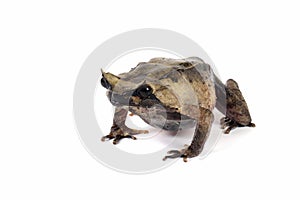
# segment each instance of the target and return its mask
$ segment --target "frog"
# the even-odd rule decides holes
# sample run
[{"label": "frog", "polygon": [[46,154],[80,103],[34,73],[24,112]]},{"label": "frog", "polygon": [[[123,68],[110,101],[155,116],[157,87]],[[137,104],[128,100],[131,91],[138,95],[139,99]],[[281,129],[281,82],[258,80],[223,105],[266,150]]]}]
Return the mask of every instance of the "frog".
[{"label": "frog", "polygon": [[102,137],[101,140],[105,142],[111,140],[114,145],[118,144],[124,138],[135,140],[137,139],[136,135],[143,134],[147,134],[149,130],[138,130],[127,127],[125,123],[128,113],[139,116],[145,122],[151,126],[169,131],[176,131],[192,127],[195,127],[193,137],[191,143],[183,148],[168,151],[163,160],[181,158],[186,162],[191,158],[198,156],[202,151],[208,138],[214,119],[213,111],[215,108],[225,116],[220,119],[220,124],[225,134],[229,134],[233,129],[241,127],[256,127],[252,121],[248,107],[236,81],[228,79],[224,85],[211,66],[199,57],[173,58],[156,57],[151,59],[147,62],[140,62],[128,72],[115,75],[113,73],[101,71],[102,76],[100,81],[102,86],[107,90],[106,94],[110,102],[115,108],[112,127],[109,134]]}]

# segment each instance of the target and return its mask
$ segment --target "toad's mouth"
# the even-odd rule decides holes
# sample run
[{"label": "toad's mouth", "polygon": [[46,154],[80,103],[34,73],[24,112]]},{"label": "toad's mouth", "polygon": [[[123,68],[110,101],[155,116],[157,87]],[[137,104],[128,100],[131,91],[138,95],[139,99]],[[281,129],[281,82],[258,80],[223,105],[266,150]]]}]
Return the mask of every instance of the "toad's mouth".
[{"label": "toad's mouth", "polygon": [[122,94],[123,95],[121,95],[110,90],[107,91],[107,96],[112,105],[117,106],[130,106],[132,104],[130,98],[130,96]]}]

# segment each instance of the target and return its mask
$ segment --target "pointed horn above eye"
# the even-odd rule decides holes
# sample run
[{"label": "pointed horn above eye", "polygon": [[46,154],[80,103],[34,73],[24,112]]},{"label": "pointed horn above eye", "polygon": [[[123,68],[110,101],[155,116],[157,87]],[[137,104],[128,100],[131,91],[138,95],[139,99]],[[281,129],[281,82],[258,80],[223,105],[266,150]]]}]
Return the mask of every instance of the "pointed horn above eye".
[{"label": "pointed horn above eye", "polygon": [[103,75],[105,73],[103,69],[101,67],[101,74]]},{"label": "pointed horn above eye", "polygon": [[111,73],[107,72],[107,73],[103,71],[105,70],[101,69],[101,71],[103,78],[102,77],[101,82],[102,86],[108,89],[110,89],[114,87],[116,85],[120,78],[117,76]]}]

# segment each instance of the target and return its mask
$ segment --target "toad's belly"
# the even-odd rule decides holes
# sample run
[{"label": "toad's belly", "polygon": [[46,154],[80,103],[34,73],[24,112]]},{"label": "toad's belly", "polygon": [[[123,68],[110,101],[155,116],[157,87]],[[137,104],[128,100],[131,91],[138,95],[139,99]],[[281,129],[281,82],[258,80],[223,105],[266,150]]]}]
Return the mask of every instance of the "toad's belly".
[{"label": "toad's belly", "polygon": [[176,112],[167,112],[164,110],[156,109],[152,109],[138,108],[140,109],[134,108],[130,108],[130,111],[135,114],[139,116],[144,121],[148,124],[152,126],[157,128],[161,128],[165,130],[174,131],[180,130],[182,129],[191,128],[195,126],[196,122],[195,120]]},{"label": "toad's belly", "polygon": [[162,128],[162,129],[171,131],[175,131],[183,129],[190,128],[194,127],[196,123],[195,124],[195,120],[184,120],[184,119],[179,121],[173,120],[167,120],[163,121],[159,120],[152,120],[149,124],[154,127],[158,128]]}]

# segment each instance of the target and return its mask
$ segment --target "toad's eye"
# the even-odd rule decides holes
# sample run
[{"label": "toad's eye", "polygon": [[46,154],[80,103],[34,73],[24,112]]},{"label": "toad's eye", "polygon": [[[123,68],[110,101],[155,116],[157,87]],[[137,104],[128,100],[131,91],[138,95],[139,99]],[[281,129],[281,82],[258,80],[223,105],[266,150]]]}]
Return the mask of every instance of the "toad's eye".
[{"label": "toad's eye", "polygon": [[151,95],[153,90],[152,89],[149,85],[144,85],[140,87],[136,90],[136,95],[143,98],[146,98]]}]

